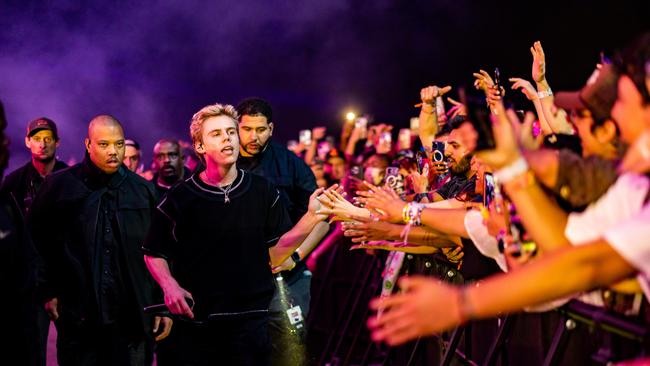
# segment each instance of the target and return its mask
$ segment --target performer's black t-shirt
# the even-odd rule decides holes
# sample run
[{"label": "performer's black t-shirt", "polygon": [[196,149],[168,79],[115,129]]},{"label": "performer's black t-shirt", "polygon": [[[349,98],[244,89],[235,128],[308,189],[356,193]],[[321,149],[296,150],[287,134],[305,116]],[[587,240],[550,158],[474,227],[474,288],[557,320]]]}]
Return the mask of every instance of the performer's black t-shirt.
[{"label": "performer's black t-shirt", "polygon": [[196,174],[171,189],[159,205],[152,218],[152,223],[143,248],[147,255],[166,258],[172,267],[172,274],[181,286],[194,296],[196,318],[212,313],[267,309],[274,290],[268,249],[277,243],[278,239],[291,228],[291,222],[277,190],[264,178],[239,170],[238,174],[227,195],[221,189],[205,184]]}]

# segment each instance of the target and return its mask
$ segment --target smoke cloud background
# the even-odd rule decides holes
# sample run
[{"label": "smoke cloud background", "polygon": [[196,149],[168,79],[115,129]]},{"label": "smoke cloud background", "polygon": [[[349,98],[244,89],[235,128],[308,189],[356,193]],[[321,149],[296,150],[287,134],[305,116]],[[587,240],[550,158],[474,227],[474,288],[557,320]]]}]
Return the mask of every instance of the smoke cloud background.
[{"label": "smoke cloud background", "polygon": [[[152,146],[161,136],[187,139],[189,119],[201,106],[219,101],[233,104],[250,95],[268,99],[274,106],[277,140],[295,138],[299,129],[325,124],[334,132],[341,126],[343,113],[348,108],[373,114],[376,120],[406,127],[409,118],[418,112],[411,106],[419,100],[419,88],[433,83],[448,84],[470,81],[471,73],[481,67],[500,67],[504,79],[511,76],[530,77],[530,46],[534,40],[542,40],[547,56],[549,81],[555,90],[579,88],[590,74],[601,50],[610,50],[648,27],[649,2],[624,1],[600,6],[587,0],[535,3],[517,1],[483,2],[465,0],[423,1],[354,0],[252,1],[60,1],[3,1],[0,5],[0,99],[4,102],[9,123],[7,132],[12,142],[9,172],[30,159],[23,143],[26,122],[43,115],[57,121],[61,137],[60,159],[81,158],[88,119],[99,113],[111,113],[123,122],[127,136],[140,141],[148,161]],[[532,13],[528,8],[533,5],[544,7]]]}]

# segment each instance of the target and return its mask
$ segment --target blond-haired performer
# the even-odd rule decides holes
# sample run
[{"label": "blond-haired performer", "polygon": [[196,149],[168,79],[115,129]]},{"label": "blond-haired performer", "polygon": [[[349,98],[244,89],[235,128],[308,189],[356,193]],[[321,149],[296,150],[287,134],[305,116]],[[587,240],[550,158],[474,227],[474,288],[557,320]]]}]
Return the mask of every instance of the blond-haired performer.
[{"label": "blond-haired performer", "polygon": [[178,321],[177,345],[184,365],[265,365],[269,363],[268,307],[275,288],[270,267],[282,264],[307,237],[315,226],[325,220],[326,216],[314,214],[319,207],[316,197],[322,190],[312,193],[308,210],[293,228],[286,209],[282,204],[279,193],[267,180],[237,168],[236,163],[239,151],[238,123],[235,108],[229,105],[208,105],[194,115],[190,128],[194,149],[204,162],[205,169],[173,187],[159,205],[153,217],[151,227],[144,246],[146,263],[155,280],[161,285],[165,296],[165,303],[171,312],[195,321]]}]

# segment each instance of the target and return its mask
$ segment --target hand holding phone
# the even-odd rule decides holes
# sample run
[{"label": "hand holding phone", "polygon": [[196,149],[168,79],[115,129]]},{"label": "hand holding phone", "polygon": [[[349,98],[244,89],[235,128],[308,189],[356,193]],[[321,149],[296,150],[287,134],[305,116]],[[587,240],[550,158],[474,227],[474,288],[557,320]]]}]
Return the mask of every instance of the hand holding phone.
[{"label": "hand holding phone", "polygon": [[308,129],[304,129],[306,130],[301,130],[299,133],[299,142],[305,146],[310,146],[312,142],[312,131]]}]

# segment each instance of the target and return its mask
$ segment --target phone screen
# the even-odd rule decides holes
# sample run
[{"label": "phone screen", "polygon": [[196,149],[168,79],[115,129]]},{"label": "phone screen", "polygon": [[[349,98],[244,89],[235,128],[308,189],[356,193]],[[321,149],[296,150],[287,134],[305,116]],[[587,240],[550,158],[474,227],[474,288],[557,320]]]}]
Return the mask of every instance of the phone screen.
[{"label": "phone screen", "polygon": [[306,146],[311,144],[312,135],[311,134],[311,130],[301,130],[299,133],[299,142]]},{"label": "phone screen", "polygon": [[484,173],[484,192],[483,190],[484,196],[483,205],[487,208],[493,200],[495,196],[494,178],[493,177],[491,173]]},{"label": "phone screen", "polygon": [[364,171],[363,166],[357,165],[353,166],[352,166],[350,170],[350,175],[355,178],[359,180],[364,180]]},{"label": "phone screen", "polygon": [[440,141],[434,141],[432,145],[432,158],[434,162],[443,162],[444,160],[445,148],[445,143]]}]

